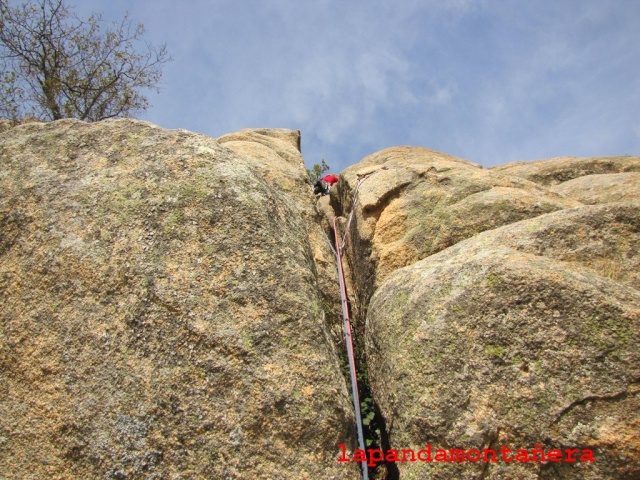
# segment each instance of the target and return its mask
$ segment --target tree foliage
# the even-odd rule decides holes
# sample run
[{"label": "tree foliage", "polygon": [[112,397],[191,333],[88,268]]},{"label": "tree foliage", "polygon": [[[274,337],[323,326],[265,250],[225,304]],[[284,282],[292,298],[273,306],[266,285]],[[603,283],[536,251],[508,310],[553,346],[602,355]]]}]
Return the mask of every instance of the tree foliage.
[{"label": "tree foliage", "polygon": [[129,116],[148,108],[148,100],[140,91],[146,89],[156,89],[162,74],[162,65],[171,60],[165,45],[157,47],[142,41],[145,26],[133,23],[127,14],[120,22],[103,31],[101,15],[95,14],[83,21],[61,0],[38,0],[11,7],[8,0],[0,0],[0,116],[14,120],[33,115],[42,120],[54,120],[62,118],[75,118],[87,121],[96,121],[109,118]]},{"label": "tree foliage", "polygon": [[322,176],[322,174],[330,169],[330,168],[323,158],[320,164],[314,164],[311,170],[310,169],[306,169],[311,184],[315,184]]}]

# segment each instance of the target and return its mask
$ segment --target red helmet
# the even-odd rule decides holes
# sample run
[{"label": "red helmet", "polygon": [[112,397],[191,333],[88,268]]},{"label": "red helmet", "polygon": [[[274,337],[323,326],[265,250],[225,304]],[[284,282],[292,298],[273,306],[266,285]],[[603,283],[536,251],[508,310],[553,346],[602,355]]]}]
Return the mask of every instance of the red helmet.
[{"label": "red helmet", "polygon": [[332,174],[329,174],[322,178],[322,180],[331,185],[338,182],[339,180],[340,179],[336,176]]}]

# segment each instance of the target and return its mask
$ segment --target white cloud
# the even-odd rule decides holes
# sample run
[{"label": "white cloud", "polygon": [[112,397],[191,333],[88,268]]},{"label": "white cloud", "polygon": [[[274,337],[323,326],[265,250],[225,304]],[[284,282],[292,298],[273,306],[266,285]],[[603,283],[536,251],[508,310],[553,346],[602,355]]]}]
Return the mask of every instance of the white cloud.
[{"label": "white cloud", "polygon": [[402,2],[318,0],[310,3],[291,0],[214,0],[167,1],[86,0],[81,7],[86,10],[103,10],[116,19],[130,8],[133,17],[143,21],[153,42],[166,41],[176,61],[166,67],[163,94],[151,99],[155,106],[145,117],[167,127],[179,127],[216,135],[243,128],[266,126],[302,129],[304,149],[311,161],[330,155],[340,161],[339,169],[376,149],[413,142],[487,164],[519,158],[540,158],[549,155],[623,149],[630,153],[639,151],[637,117],[640,101],[636,86],[640,68],[639,32],[640,4],[634,0],[612,2],[559,0],[534,2],[473,0],[407,0]]}]

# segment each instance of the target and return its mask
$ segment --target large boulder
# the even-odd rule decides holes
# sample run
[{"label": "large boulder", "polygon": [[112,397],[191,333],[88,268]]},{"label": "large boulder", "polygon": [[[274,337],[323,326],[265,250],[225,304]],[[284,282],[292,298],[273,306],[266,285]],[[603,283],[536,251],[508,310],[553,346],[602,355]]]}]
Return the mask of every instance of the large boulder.
[{"label": "large boulder", "polygon": [[395,147],[375,153],[343,171],[336,191],[332,192],[332,202],[337,213],[345,217],[350,213],[355,190],[360,180],[359,197],[349,234],[348,257],[353,274],[354,309],[363,316],[370,297],[386,276],[395,270],[425,258],[480,232],[525,219],[551,212],[580,205],[578,201],[553,193],[534,183],[516,176],[509,176],[483,169],[479,165],[448,155],[419,147]]},{"label": "large boulder", "polygon": [[631,201],[640,199],[640,172],[625,172],[623,173],[599,174],[594,174],[583,176],[561,183],[550,188],[550,190],[561,195],[572,198],[586,204],[597,204],[624,201]]},{"label": "large boulder", "polygon": [[[240,138],[216,140],[180,130],[171,131],[128,119],[90,124],[68,120],[17,126],[0,134],[0,297],[2,301],[2,329],[0,333],[0,477],[10,479],[35,478],[168,478],[327,479],[360,478],[357,466],[336,463],[341,442],[353,447],[353,414],[323,309],[315,256],[331,257],[318,242],[309,243],[309,218],[315,210],[310,189],[291,192],[305,178],[297,132],[262,130],[242,135],[260,139],[261,147],[249,148]],[[264,168],[295,173],[292,181],[276,182]],[[265,156],[274,163],[267,167],[260,163]]]},{"label": "large boulder", "polygon": [[[295,203],[298,216],[305,226],[313,260],[311,267],[316,273],[323,309],[333,342],[337,345],[342,345],[343,337],[340,304],[338,300],[340,294],[336,277],[336,268],[335,259],[325,236],[322,221],[327,217],[322,212],[321,204],[315,205],[310,199],[311,186],[300,155],[300,132],[286,129],[246,129],[241,131],[224,135],[215,140],[220,144],[236,152],[253,165],[258,173],[275,189],[285,192],[289,203]],[[272,224],[275,229],[280,228],[277,219],[273,219]]]},{"label": "large boulder", "polygon": [[[581,207],[551,213],[482,233],[389,275],[372,298],[366,325],[367,360],[372,391],[386,423],[391,448],[421,450],[429,443],[435,456],[437,449],[446,450],[449,461],[397,463],[401,479],[517,478],[522,479],[640,479],[640,353],[637,340],[640,335],[640,205],[636,202]],[[476,460],[484,451],[497,453],[497,463]],[[545,461],[532,461],[532,450],[545,450]],[[561,450],[561,461],[550,460],[549,451]],[[466,461],[451,461],[451,449],[459,459],[467,453]]]},{"label": "large boulder", "polygon": [[283,190],[290,196],[296,198],[298,204],[302,205],[306,211],[314,205],[309,200],[308,189],[304,187],[309,184],[305,169],[301,167],[300,140],[300,132],[286,129],[246,129],[241,131],[224,135],[215,139],[218,143],[253,161],[260,174],[272,185],[279,190]]},{"label": "large boulder", "polygon": [[640,172],[640,156],[625,156],[601,157],[561,157],[543,160],[515,162],[490,168],[491,172],[497,172],[526,179],[545,186],[552,186],[588,175],[630,172]]}]

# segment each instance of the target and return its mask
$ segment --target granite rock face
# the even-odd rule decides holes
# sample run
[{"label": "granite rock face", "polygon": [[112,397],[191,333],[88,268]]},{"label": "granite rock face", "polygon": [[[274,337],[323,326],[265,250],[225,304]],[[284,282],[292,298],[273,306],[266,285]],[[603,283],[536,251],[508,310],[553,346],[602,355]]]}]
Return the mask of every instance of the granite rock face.
[{"label": "granite rock face", "polygon": [[[103,479],[360,479],[359,464],[337,462],[343,442],[351,453],[356,446],[353,410],[340,364],[339,295],[330,245],[334,216],[342,235],[358,188],[359,192],[344,254],[360,374],[375,401],[385,448],[466,452],[496,450],[500,461],[401,462],[386,467],[393,479],[640,479],[640,201],[638,197],[639,157],[565,158],[511,164],[487,169],[455,157],[419,147],[396,147],[377,152],[345,170],[330,196],[314,202],[300,152],[300,132],[282,129],[244,130],[215,139],[181,130],[166,130],[141,121],[119,120],[91,124],[67,120],[49,123],[0,124],[0,478]],[[501,448],[571,452],[577,461],[504,461]],[[590,451],[594,462],[579,458]]]},{"label": "granite rock face", "polygon": [[[309,183],[305,169],[301,168],[300,141],[300,132],[282,129],[252,129],[224,135],[218,138],[217,142],[244,157],[246,162],[252,162],[259,174],[274,188],[285,192],[287,201],[295,203],[298,216],[305,226],[314,261],[310,268],[316,272],[322,305],[334,344],[342,346],[341,316],[338,285],[336,279],[336,269],[335,260],[323,232],[327,230],[321,223],[325,216],[320,213],[319,208],[309,198]],[[275,218],[272,223],[276,229],[280,227],[278,222]]]},{"label": "granite rock face", "polygon": [[640,296],[638,276],[640,235],[640,211],[637,204],[614,204],[565,210],[482,233],[390,275],[372,298],[366,325],[369,376],[380,409],[387,422],[391,446],[419,449],[429,442],[433,448],[473,450],[513,448],[532,450],[538,443],[546,449],[591,449],[596,463],[476,463],[400,464],[401,478],[556,478],[577,479],[632,478],[639,473],[640,444],[637,433],[640,422]]},{"label": "granite rock face", "polygon": [[595,174],[579,177],[549,188],[554,192],[564,196],[572,198],[586,204],[596,204],[625,201],[632,201],[640,199],[640,172],[624,172],[626,173],[604,174]]},{"label": "granite rock face", "polygon": [[618,156],[616,157],[590,157],[586,158],[574,157],[561,157],[543,160],[519,162],[515,162],[490,168],[491,172],[498,172],[527,179],[544,186],[554,186],[583,176],[601,174],[614,174],[628,172],[640,172],[640,157],[634,156]]},{"label": "granite rock face", "polygon": [[370,297],[386,276],[395,270],[427,257],[478,233],[517,221],[581,204],[575,200],[561,196],[525,179],[494,173],[468,161],[420,147],[394,147],[371,155],[342,172],[339,188],[331,195],[335,211],[348,213],[358,179],[366,177],[359,189],[358,207],[355,211],[348,250],[351,271],[358,273],[351,278],[357,295],[354,308],[364,314]]},{"label": "granite rock face", "polygon": [[[285,130],[244,131],[239,138],[217,140],[180,130],[169,131],[141,121],[119,120],[91,124],[65,119],[47,124],[32,123],[5,130],[0,136],[0,290],[2,313],[0,346],[0,477],[10,479],[37,478],[159,478],[280,479],[359,478],[358,466],[337,464],[339,442],[353,446],[353,413],[323,305],[323,295],[316,257],[331,259],[328,247],[309,239],[322,235],[318,227],[311,228],[315,210],[299,150],[299,133]],[[287,183],[276,182],[264,169],[287,171]]]},{"label": "granite rock face", "polygon": [[[485,170],[464,160],[418,147],[398,147],[375,153],[344,171],[330,201],[343,231],[359,181],[359,195],[348,237],[347,259],[356,325],[365,332],[367,379],[386,429],[386,447],[394,449],[420,449],[470,451],[512,449],[512,460],[518,449],[570,452],[578,461],[484,462],[398,462],[395,467],[401,479],[557,479],[615,479],[640,478],[640,347],[640,254],[640,201],[636,192],[639,157],[567,158],[512,164]],[[583,451],[590,451],[596,462],[580,461]]]}]

